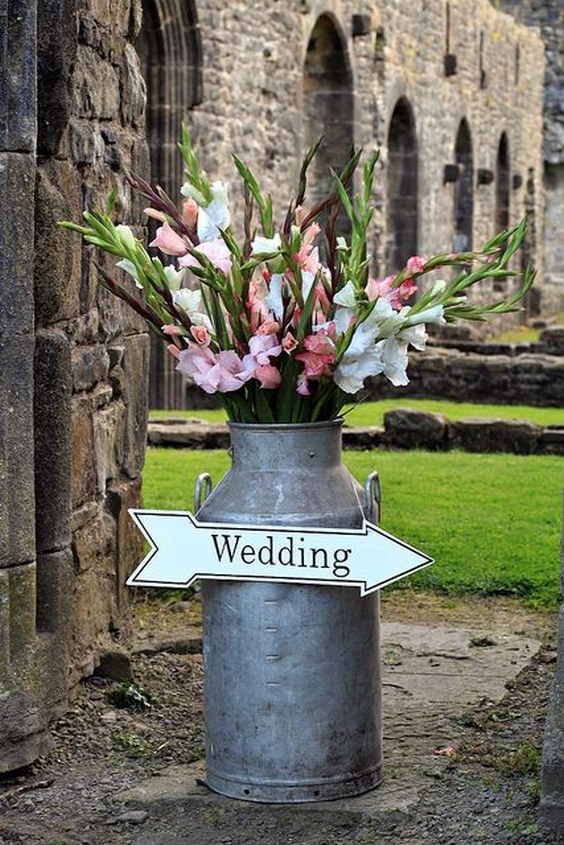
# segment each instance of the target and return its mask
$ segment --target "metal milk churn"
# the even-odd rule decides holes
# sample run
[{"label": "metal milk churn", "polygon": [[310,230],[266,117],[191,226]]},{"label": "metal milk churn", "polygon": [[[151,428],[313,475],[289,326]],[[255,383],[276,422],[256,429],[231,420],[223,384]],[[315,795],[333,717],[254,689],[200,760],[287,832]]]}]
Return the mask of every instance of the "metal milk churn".
[{"label": "metal milk churn", "polygon": [[[361,597],[356,587],[259,582],[202,580],[207,783],[213,790],[231,797],[255,801],[288,803],[326,800],[354,796],[375,787],[380,781],[381,751],[381,702],[379,644],[379,593]],[[341,463],[341,420],[306,424],[230,424],[233,466],[197,512],[198,520],[204,522],[322,528],[361,528],[363,515],[375,522],[370,483],[364,491]]]}]

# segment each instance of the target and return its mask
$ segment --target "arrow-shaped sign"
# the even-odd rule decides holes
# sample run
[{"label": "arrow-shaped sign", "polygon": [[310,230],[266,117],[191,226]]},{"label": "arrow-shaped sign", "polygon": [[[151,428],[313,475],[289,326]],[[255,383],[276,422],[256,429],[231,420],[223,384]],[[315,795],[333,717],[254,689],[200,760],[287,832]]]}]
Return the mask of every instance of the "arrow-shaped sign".
[{"label": "arrow-shaped sign", "polygon": [[329,584],[359,587],[362,596],[410,574],[432,563],[431,558],[365,520],[361,529],[332,529],[300,527],[236,525],[199,522],[191,513],[182,511],[156,511],[133,509],[129,513],[153,548],[127,580],[128,586],[187,587],[196,579],[276,581],[306,584]]}]

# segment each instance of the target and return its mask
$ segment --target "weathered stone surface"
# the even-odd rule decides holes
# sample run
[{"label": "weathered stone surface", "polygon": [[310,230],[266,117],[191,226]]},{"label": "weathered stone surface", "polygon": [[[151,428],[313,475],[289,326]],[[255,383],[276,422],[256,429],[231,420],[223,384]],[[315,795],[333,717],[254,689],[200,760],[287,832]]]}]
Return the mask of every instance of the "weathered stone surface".
[{"label": "weathered stone surface", "polygon": [[94,386],[103,381],[107,378],[109,370],[109,356],[106,347],[101,345],[97,346],[86,346],[85,345],[75,347],[72,352],[72,360],[73,392],[77,393],[81,391],[91,390]]},{"label": "weathered stone surface", "polygon": [[70,84],[72,64],[75,58],[77,43],[77,30],[75,16],[76,0],[41,0],[38,7],[38,149],[41,154],[50,156],[60,153],[70,117],[72,101]]},{"label": "weathered stone surface", "polygon": [[[543,745],[541,781],[540,815],[552,828],[560,833],[564,833],[564,602],[561,607],[559,619],[559,634],[558,657],[555,677],[551,692]],[[561,586],[564,595],[564,530],[563,530],[561,550]]]},{"label": "weathered stone surface", "polygon": [[[3,295],[0,310],[0,339],[4,339],[8,331],[11,337],[33,332],[33,252],[32,223],[35,170],[35,162],[32,156],[0,152],[0,277],[10,292],[9,296]],[[15,207],[23,209],[23,219],[13,212]]]},{"label": "weathered stone surface", "polygon": [[51,158],[39,164],[37,175],[35,212],[36,248],[36,258],[34,272],[36,312],[37,323],[42,326],[79,316],[80,310],[80,296],[82,249],[81,238],[57,226],[60,220],[80,220],[82,209],[82,191],[79,172],[68,162]]},{"label": "weathered stone surface", "polygon": [[71,438],[70,433],[71,403],[71,355],[69,340],[60,330],[44,330],[38,332],[36,338],[35,359],[34,412],[36,531],[36,543],[38,553],[61,549],[70,543]]},{"label": "weathered stone surface", "polygon": [[71,481],[71,501],[74,509],[96,495],[97,489],[97,476],[94,458],[94,448],[93,425],[90,402],[87,396],[72,397],[71,404],[71,432],[72,454]]},{"label": "weathered stone surface", "polygon": [[[0,394],[2,398],[2,411],[0,415],[0,523],[0,567],[31,562],[35,554],[33,451],[33,386],[32,359],[33,340],[29,336],[15,334],[9,337],[3,336],[0,331]],[[0,308],[1,313],[6,298],[3,298]]]},{"label": "weathered stone surface", "polygon": [[547,354],[564,356],[564,326],[554,326],[543,330],[540,335],[540,341],[544,348]]},{"label": "weathered stone surface", "polygon": [[[129,514],[129,508],[142,506],[141,485],[141,476],[132,481],[112,482],[108,489],[108,507],[114,521],[114,531],[116,546],[116,567],[115,571],[117,607],[122,614],[127,612],[131,602],[133,594],[131,588],[126,587],[126,581],[136,565],[140,562],[143,556],[143,539],[141,534],[134,524]],[[114,620],[114,628],[119,624],[127,631],[129,626],[126,618],[120,621]]]},{"label": "weathered stone surface", "polygon": [[501,355],[487,356],[476,353],[462,353],[455,349],[433,348],[422,354],[413,353],[410,357],[408,372],[410,382],[406,387],[396,388],[383,376],[367,380],[371,399],[404,397],[421,398],[441,398],[457,401],[461,400],[487,403],[493,401],[505,404],[519,404],[552,407],[564,407],[564,360],[562,356],[539,354]]},{"label": "weathered stone surface", "polygon": [[103,652],[100,658],[96,673],[112,680],[119,681],[127,681],[133,679],[133,673],[130,655],[125,649],[119,649],[114,647]]},{"label": "weathered stone surface", "polygon": [[103,61],[97,53],[89,47],[78,45],[76,53],[76,65],[73,80],[74,97],[73,112],[78,117],[110,120],[118,117],[120,110],[120,98],[119,79],[116,69],[108,62]]},{"label": "weathered stone surface", "polygon": [[12,0],[0,10],[0,150],[25,151],[31,152],[35,149],[36,126],[35,106],[36,90],[36,0]]},{"label": "weathered stone surface", "polygon": [[124,394],[123,399],[126,411],[125,425],[123,435],[123,459],[122,468],[124,473],[134,480],[140,475],[144,460],[148,412],[148,404],[149,338],[145,335],[127,336],[124,340],[124,354],[121,365],[124,373]]},{"label": "weathered stone surface", "polygon": [[473,418],[466,418],[451,423],[451,442],[453,447],[473,452],[509,452],[517,454],[531,454],[536,453],[541,433],[541,427],[524,420],[504,420]]},{"label": "weathered stone surface", "polygon": [[[74,576],[73,555],[70,547],[63,550],[39,555],[37,561],[37,632],[49,632],[57,635],[59,645],[63,650],[67,659],[68,637],[72,608],[71,603],[72,587]],[[66,660],[58,660],[65,666]],[[66,681],[63,689],[66,694]]]},{"label": "weathered stone surface", "polygon": [[35,563],[31,563],[0,570],[0,625],[3,665],[0,666],[0,685],[27,668],[31,660],[35,641],[36,570]]},{"label": "weathered stone surface", "polygon": [[446,417],[440,414],[430,413],[424,413],[407,408],[390,410],[384,416],[385,440],[387,446],[403,449],[422,448],[434,450],[442,450],[447,448],[448,430]]}]

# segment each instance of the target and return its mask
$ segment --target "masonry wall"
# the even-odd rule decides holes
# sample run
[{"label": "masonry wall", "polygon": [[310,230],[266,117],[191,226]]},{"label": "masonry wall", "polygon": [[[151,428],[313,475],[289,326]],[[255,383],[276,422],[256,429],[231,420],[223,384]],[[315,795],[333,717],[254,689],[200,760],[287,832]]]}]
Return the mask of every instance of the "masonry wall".
[{"label": "masonry wall", "polygon": [[144,139],[144,87],[133,42],[142,18],[138,0],[44,0],[39,4],[24,0],[1,6],[0,103],[0,386],[2,397],[0,429],[0,772],[28,764],[46,747],[48,722],[67,706],[69,689],[93,670],[102,648],[123,636],[127,607],[124,579],[140,551],[139,538],[128,520],[126,508],[139,503],[147,408],[148,341],[140,326],[98,287],[94,256],[80,245],[80,238],[56,227],[59,219],[79,220],[84,207],[103,202],[112,187],[116,188],[120,213],[138,215],[124,181],[123,168],[145,169],[148,154]]},{"label": "masonry wall", "polygon": [[562,36],[564,29],[564,7],[559,0],[547,0],[532,2],[528,0],[501,0],[501,7],[512,15],[517,21],[539,31],[545,46],[546,63],[545,70],[543,106],[544,131],[543,136],[544,184],[546,200],[544,239],[546,257],[545,270],[545,297],[548,301],[546,311],[553,312],[562,307],[564,299],[564,242],[562,236],[564,224],[564,43]]}]

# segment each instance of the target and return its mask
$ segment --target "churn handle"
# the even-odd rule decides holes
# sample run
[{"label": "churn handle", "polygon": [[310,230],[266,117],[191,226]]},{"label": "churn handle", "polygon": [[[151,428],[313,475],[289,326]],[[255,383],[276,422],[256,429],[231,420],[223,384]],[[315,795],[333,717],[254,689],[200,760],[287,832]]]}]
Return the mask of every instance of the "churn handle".
[{"label": "churn handle", "polygon": [[[210,474],[205,472],[198,475],[196,481],[194,499],[194,511],[196,514],[207,498],[208,498],[212,491],[212,480]],[[205,484],[205,494],[202,500],[202,489]]]},{"label": "churn handle", "polygon": [[381,517],[381,487],[379,477],[377,471],[372,471],[367,477],[364,485],[366,500],[366,507],[369,521],[375,524],[379,524]]}]

